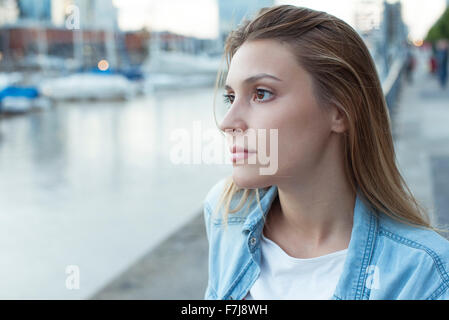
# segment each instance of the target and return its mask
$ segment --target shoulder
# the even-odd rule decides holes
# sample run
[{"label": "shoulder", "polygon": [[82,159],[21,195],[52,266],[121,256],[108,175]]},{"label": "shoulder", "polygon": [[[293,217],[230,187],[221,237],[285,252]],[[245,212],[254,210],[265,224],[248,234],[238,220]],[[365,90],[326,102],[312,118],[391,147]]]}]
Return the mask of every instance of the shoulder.
[{"label": "shoulder", "polygon": [[[276,186],[271,186],[254,189],[236,188],[231,189],[232,177],[224,177],[213,185],[207,194],[203,202],[205,223],[212,228],[213,227],[224,227],[224,230],[228,230],[228,226],[234,228],[241,228],[242,224],[255,222],[259,221],[266,209],[270,201],[276,193]],[[224,214],[227,209],[229,214]],[[225,194],[226,198],[222,198]]]},{"label": "shoulder", "polygon": [[444,237],[435,231],[427,228],[423,228],[406,224],[396,220],[384,214],[380,217],[379,234],[384,237],[403,246],[402,248],[418,249],[428,256],[434,256],[436,260],[443,259],[442,263],[449,263],[449,241]]},{"label": "shoulder", "polygon": [[[215,231],[216,227],[221,225],[223,220],[224,201],[222,198],[227,188],[230,184],[232,182],[231,177],[224,177],[218,181],[211,187],[203,201],[204,215],[204,220],[206,225],[206,229],[209,237],[210,233],[216,233]],[[228,219],[232,221],[235,219],[233,214],[233,218]]]},{"label": "shoulder", "polygon": [[[233,191],[232,197],[230,200],[229,207],[233,209],[232,215],[227,218],[228,224],[240,223],[246,220],[250,212],[254,210],[256,206],[255,197],[255,189],[249,189],[241,188]],[[207,194],[203,202],[206,213],[214,220],[215,224],[223,224],[223,212],[224,210],[222,200],[222,196],[230,186],[232,182],[232,177],[224,177],[213,185]],[[267,187],[263,188],[258,188],[259,195],[260,201],[266,196],[267,190],[271,187]],[[240,202],[244,199],[243,203]],[[241,209],[234,209],[239,208]]]},{"label": "shoulder", "polygon": [[443,294],[449,294],[449,241],[435,231],[428,229],[409,225],[398,221],[382,213],[379,220],[378,240],[379,254],[379,263],[383,266],[384,270],[388,270],[397,277],[402,280],[401,282],[404,287],[413,284],[417,285],[413,294],[432,299],[437,298]]},{"label": "shoulder", "polygon": [[210,189],[206,195],[203,201],[203,205],[206,213],[209,215],[215,210],[222,195],[225,190],[225,188],[229,181],[229,177],[224,177],[215,183]]}]

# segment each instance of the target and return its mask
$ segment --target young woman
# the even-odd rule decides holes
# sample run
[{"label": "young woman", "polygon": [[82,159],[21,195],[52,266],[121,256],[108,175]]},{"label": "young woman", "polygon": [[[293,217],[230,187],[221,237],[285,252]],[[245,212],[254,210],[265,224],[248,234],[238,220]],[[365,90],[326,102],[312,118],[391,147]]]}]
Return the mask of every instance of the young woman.
[{"label": "young woman", "polygon": [[[225,133],[233,153],[233,175],[216,183],[204,199],[204,214],[209,244],[209,278],[205,299],[449,299],[449,242],[436,232],[426,212],[413,197],[396,165],[388,111],[374,63],[364,42],[348,24],[327,13],[289,5],[281,5],[263,9],[250,21],[245,21],[227,37],[225,55],[228,67],[225,86],[228,109],[218,127]],[[267,164],[260,156],[266,153],[276,169],[267,175],[260,170]],[[217,79],[217,88],[223,77],[223,72]]]}]

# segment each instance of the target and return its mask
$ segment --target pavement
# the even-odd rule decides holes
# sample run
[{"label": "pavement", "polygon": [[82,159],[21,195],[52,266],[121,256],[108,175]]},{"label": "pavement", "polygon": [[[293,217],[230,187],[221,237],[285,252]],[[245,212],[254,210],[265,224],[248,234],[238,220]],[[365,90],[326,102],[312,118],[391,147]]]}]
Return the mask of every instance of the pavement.
[{"label": "pavement", "polygon": [[[414,196],[432,213],[434,221],[443,224],[449,223],[449,87],[442,91],[436,79],[427,72],[427,53],[418,54],[418,65],[411,84],[404,83],[398,103],[391,113],[394,140],[399,168]],[[203,299],[207,281],[207,253],[208,247],[202,213],[201,211],[191,221],[179,229],[156,248],[151,250],[94,295],[90,299]]]},{"label": "pavement", "polygon": [[441,88],[436,77],[429,73],[428,62],[428,52],[418,51],[416,55],[418,64],[411,84],[405,83],[400,95],[397,107],[392,114],[392,127],[396,153],[399,168],[413,194],[432,215],[434,223],[444,227],[449,224],[449,87]]},{"label": "pavement", "polygon": [[194,218],[155,248],[147,253],[93,296],[89,299],[109,299],[113,300],[120,299],[136,299],[183,300],[187,299],[198,300],[203,299],[207,284],[208,269],[207,271],[208,246],[203,217],[203,213],[198,213]]}]

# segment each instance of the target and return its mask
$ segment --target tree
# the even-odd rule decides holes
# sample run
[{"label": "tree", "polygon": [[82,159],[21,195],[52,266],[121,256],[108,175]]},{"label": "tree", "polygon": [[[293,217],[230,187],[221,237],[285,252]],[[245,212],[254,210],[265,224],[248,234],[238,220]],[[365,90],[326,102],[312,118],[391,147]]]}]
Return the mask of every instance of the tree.
[{"label": "tree", "polygon": [[430,29],[425,39],[425,41],[431,42],[433,45],[438,40],[443,38],[448,39],[449,39],[449,6],[444,12],[442,15]]}]

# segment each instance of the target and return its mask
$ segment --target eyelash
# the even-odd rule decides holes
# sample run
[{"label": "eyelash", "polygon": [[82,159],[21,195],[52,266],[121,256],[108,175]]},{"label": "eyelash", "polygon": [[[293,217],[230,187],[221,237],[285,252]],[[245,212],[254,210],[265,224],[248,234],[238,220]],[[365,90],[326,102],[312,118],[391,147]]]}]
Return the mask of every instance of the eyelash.
[{"label": "eyelash", "polygon": [[[231,104],[232,106],[231,98],[233,95],[228,94],[223,94],[225,104]],[[259,88],[255,90],[257,95],[257,92],[261,91],[265,93],[270,93],[268,94],[273,95],[273,93],[271,91],[264,89]],[[262,101],[262,103],[264,102],[268,102],[266,101]]]}]

